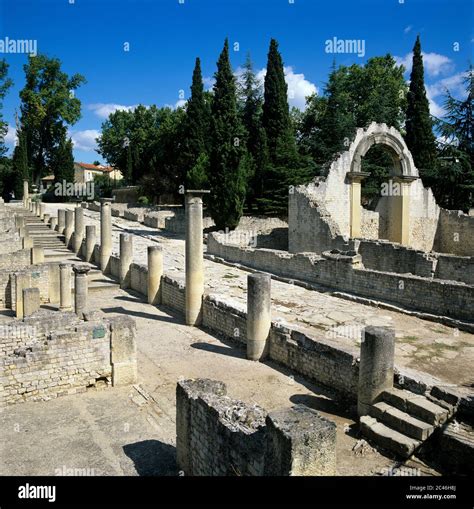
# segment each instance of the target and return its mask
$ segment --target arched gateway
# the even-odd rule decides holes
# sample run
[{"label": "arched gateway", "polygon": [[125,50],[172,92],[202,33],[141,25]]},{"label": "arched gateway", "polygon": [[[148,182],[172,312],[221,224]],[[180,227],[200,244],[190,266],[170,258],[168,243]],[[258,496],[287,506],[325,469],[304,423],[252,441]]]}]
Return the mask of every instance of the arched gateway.
[{"label": "arched gateway", "polygon": [[385,124],[372,123],[367,129],[358,129],[356,136],[349,149],[350,159],[349,170],[346,174],[346,178],[350,185],[350,237],[354,238],[361,237],[361,182],[370,174],[361,171],[361,159],[375,145],[381,145],[391,157],[392,163],[390,170],[390,180],[387,185],[385,193],[390,221],[387,233],[388,240],[405,245],[409,244],[410,212],[410,186],[413,181],[419,178],[418,172],[413,162],[413,158],[402,136],[397,130],[388,128]]}]

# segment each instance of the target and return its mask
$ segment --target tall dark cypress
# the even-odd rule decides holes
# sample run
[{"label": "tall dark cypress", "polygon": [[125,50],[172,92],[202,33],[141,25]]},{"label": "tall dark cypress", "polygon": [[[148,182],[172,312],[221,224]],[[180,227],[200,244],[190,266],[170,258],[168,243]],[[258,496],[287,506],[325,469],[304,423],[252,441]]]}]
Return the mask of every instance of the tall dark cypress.
[{"label": "tall dark cypress", "polygon": [[20,130],[18,133],[18,143],[13,152],[12,163],[14,187],[14,191],[16,199],[21,199],[23,196],[23,180],[29,180],[28,158],[27,153],[26,136],[24,132]]},{"label": "tall dark cypress", "polygon": [[54,151],[51,163],[51,167],[53,171],[55,181],[60,183],[64,180],[68,182],[74,182],[74,167],[73,146],[71,138],[67,138],[63,136],[59,144]]},{"label": "tall dark cypress", "polygon": [[420,171],[421,176],[432,171],[436,164],[436,150],[435,137],[433,133],[433,124],[430,115],[429,106],[424,83],[424,77],[423,58],[421,52],[420,39],[418,35],[413,50],[413,62],[411,74],[409,91],[407,97],[406,128],[406,133],[405,140],[410,151],[411,151],[416,166]]},{"label": "tall dark cypress", "polygon": [[288,89],[285,81],[283,61],[280,53],[278,49],[278,44],[275,39],[271,39],[264,85],[264,99],[262,121],[265,130],[270,162],[275,165],[286,164],[293,164],[296,157],[296,147],[291,124],[287,95]]},{"label": "tall dark cypress", "polygon": [[226,38],[224,46],[217,63],[217,71],[215,75],[214,95],[212,105],[211,141],[209,173],[209,179],[211,194],[209,202],[209,208],[216,225],[220,229],[228,228],[233,229],[237,226],[243,212],[246,190],[244,155],[246,156],[244,130],[239,115],[237,106],[236,85],[230,62],[228,41]]},{"label": "tall dark cypress", "polygon": [[193,73],[190,98],[187,103],[186,112],[186,117],[184,126],[182,155],[185,174],[186,184],[188,188],[198,187],[203,185],[207,178],[205,169],[209,142],[209,129],[210,115],[209,106],[205,96],[202,76],[200,59],[196,57],[195,67]]}]

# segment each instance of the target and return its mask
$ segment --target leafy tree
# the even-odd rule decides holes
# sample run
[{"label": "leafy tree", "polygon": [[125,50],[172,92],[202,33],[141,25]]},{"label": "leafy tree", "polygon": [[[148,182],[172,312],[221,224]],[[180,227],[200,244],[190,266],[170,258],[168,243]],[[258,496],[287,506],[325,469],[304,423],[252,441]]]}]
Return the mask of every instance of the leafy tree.
[{"label": "leafy tree", "polygon": [[435,137],[433,133],[433,125],[429,110],[429,104],[426,94],[424,82],[424,77],[423,58],[421,52],[421,45],[419,36],[418,35],[413,50],[413,60],[409,90],[407,98],[406,125],[406,133],[405,140],[409,149],[412,153],[415,165],[419,169],[422,179],[427,171],[433,171],[436,164],[436,148]]},{"label": "leafy tree", "polygon": [[9,66],[5,59],[1,59],[0,62],[0,157],[2,157],[6,154],[7,150],[5,146],[4,140],[6,133],[7,135],[8,124],[3,121],[3,116],[2,112],[3,106],[3,100],[8,91],[9,88],[13,85],[13,81],[8,77],[8,68]]},{"label": "leafy tree", "polygon": [[246,192],[246,170],[244,158],[246,153],[245,146],[245,133],[238,113],[236,93],[236,85],[229,58],[229,47],[227,38],[217,63],[217,71],[215,75],[214,96],[212,104],[211,145],[209,164],[209,180],[211,191],[209,206],[211,215],[219,229],[229,228],[233,229],[237,226],[242,214]]},{"label": "leafy tree", "polygon": [[72,125],[80,119],[81,101],[74,96],[74,92],[86,79],[78,73],[70,77],[61,70],[61,63],[59,59],[51,58],[40,54],[36,56],[29,56],[28,62],[24,67],[26,78],[26,84],[19,94],[22,102],[20,125],[26,136],[26,142],[29,165],[32,169],[32,180],[37,184],[45,174],[55,156],[54,152],[59,148],[61,141],[65,138],[68,125]]},{"label": "leafy tree", "polygon": [[202,76],[200,59],[196,58],[195,67],[193,73],[190,99],[188,100],[186,108],[186,116],[184,122],[182,138],[182,162],[185,175],[185,186],[191,189],[195,189],[201,186],[207,187],[207,166],[209,146],[210,112],[210,106],[208,98],[204,91]]},{"label": "leafy tree", "polygon": [[474,90],[474,74],[472,66],[465,75],[466,99],[457,99],[447,90],[444,106],[446,113],[443,119],[437,121],[437,127],[444,141],[440,143],[439,148],[438,167],[427,175],[438,203],[449,209],[460,209],[468,212],[474,205],[474,125],[473,112]]}]

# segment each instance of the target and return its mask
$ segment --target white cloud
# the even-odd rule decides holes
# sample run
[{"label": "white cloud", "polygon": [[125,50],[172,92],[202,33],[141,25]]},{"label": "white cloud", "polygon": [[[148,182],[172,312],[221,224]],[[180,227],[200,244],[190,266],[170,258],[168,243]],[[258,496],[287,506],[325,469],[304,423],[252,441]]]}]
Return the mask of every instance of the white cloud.
[{"label": "white cloud", "polygon": [[292,67],[290,66],[285,68],[285,79],[288,86],[288,97],[290,106],[294,106],[303,111],[306,107],[306,97],[318,93],[318,87],[306,79],[304,74],[295,74]]},{"label": "white cloud", "polygon": [[438,103],[443,100],[447,90],[455,97],[466,97],[466,92],[463,81],[467,74],[467,72],[460,72],[449,77],[441,79],[430,85],[426,85],[426,91],[430,106],[430,110],[431,114],[437,117],[441,117],[446,113],[444,108]]},{"label": "white cloud", "polygon": [[213,87],[215,83],[215,78],[213,77],[204,77],[203,80],[204,88],[205,86],[206,90],[211,90]]},{"label": "white cloud", "polygon": [[114,113],[116,111],[120,110],[124,110],[129,111],[134,109],[139,105],[133,105],[129,106],[111,103],[97,103],[88,105],[88,109],[93,111],[98,117],[103,118],[108,118],[110,114]]},{"label": "white cloud", "polygon": [[9,145],[15,146],[17,142],[17,137],[15,128],[9,125],[8,124],[8,129],[4,139],[5,143]]},{"label": "white cloud", "polygon": [[[424,68],[426,72],[429,76],[437,76],[441,74],[445,74],[453,70],[454,65],[451,59],[447,56],[435,53],[426,53],[422,52]],[[394,57],[398,65],[404,65],[407,72],[411,72],[413,54],[410,52],[404,57],[400,57],[396,56]]]},{"label": "white cloud", "polygon": [[406,34],[410,32],[413,28],[413,25],[407,25],[409,26],[405,27],[404,32]]},{"label": "white cloud", "polygon": [[70,131],[69,135],[72,139],[74,145],[74,149],[79,150],[90,152],[95,151],[97,147],[96,138],[100,136],[100,131],[93,129],[78,131]]}]

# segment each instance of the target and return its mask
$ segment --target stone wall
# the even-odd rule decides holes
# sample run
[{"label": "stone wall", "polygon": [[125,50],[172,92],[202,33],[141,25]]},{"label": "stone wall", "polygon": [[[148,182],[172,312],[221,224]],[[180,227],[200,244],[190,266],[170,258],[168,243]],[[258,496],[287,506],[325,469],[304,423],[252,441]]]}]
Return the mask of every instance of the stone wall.
[{"label": "stone wall", "polygon": [[439,252],[456,254],[462,256],[474,256],[474,216],[470,216],[459,211],[453,211],[441,209],[438,225],[435,236],[433,249]]},{"label": "stone wall", "polygon": [[[63,395],[84,391],[89,387],[94,387],[99,381],[121,385],[125,383],[136,383],[136,359],[134,323],[130,317],[123,317],[85,322],[79,320],[75,314],[42,310],[22,320],[13,320],[0,328],[0,376],[3,382],[0,388],[0,404],[6,405],[31,400],[44,400]],[[130,372],[135,373],[135,378],[130,376]]]},{"label": "stone wall", "polygon": [[474,257],[464,257],[433,252],[429,253],[381,240],[374,241],[362,240],[356,243],[356,250],[362,257],[362,263],[366,269],[403,274],[409,273],[423,277],[463,282],[470,285],[474,284]]},{"label": "stone wall", "polygon": [[226,396],[226,386],[221,382],[205,379],[178,381],[176,393],[177,462],[180,469],[187,475],[225,476],[300,475],[336,475],[336,424],[320,416],[316,411],[302,405],[269,413],[257,405],[250,405]]},{"label": "stone wall", "polygon": [[4,253],[0,254],[0,270],[11,270],[20,269],[26,267],[31,264],[31,249],[21,249],[14,252],[8,253]]},{"label": "stone wall", "polygon": [[[369,298],[399,305],[424,312],[466,320],[472,320],[472,310],[474,306],[474,286],[454,281],[445,281],[410,275],[363,269],[360,260],[338,254],[320,256],[309,253],[291,254],[287,252],[272,250],[247,248],[225,245],[219,241],[219,234],[212,233],[208,239],[208,253],[239,264],[286,277],[311,282]],[[421,294],[424,298],[420,299]]]}]

